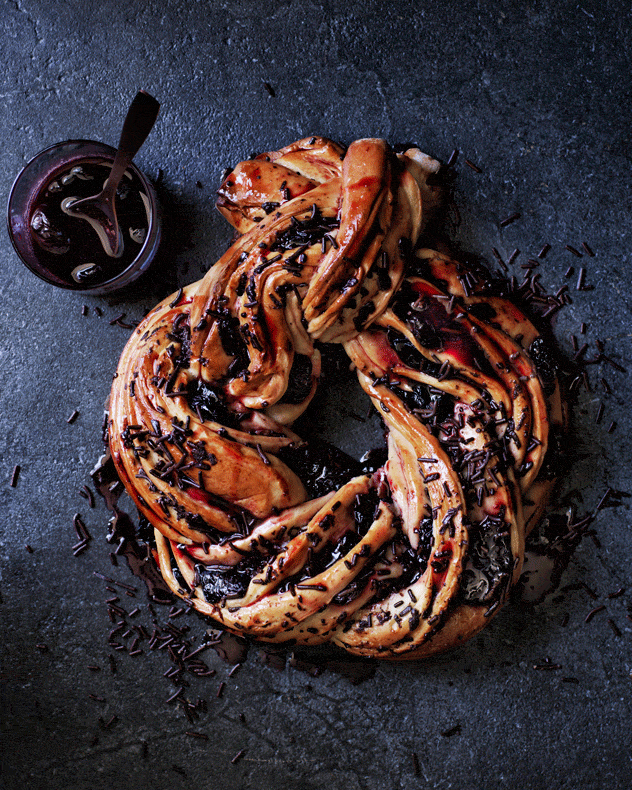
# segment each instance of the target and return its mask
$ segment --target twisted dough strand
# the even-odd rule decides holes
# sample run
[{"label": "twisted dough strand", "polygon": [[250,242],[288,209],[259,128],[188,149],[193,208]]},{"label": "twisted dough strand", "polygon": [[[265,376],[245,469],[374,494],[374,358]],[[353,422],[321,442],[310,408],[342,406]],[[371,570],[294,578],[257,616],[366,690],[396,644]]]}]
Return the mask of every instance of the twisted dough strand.
[{"label": "twisted dough strand", "polygon": [[[223,180],[217,206],[242,235],[201,280],[159,304],[135,331],[122,355],[112,389],[109,430],[112,455],[122,480],[144,518],[155,528],[157,563],[171,590],[232,631],[270,641],[311,644],[330,641],[358,655],[414,659],[457,644],[479,630],[502,604],[521,572],[526,526],[536,521],[552,481],[542,477],[550,426],[564,422],[558,383],[543,380],[527,350],[539,335],[527,318],[504,298],[481,296],[477,275],[439,253],[414,248],[440,193],[428,183],[439,164],[414,149],[395,156],[383,140],[357,140],[346,150],[324,138],[310,138],[240,164]],[[386,464],[373,471],[351,462],[328,481],[312,449],[289,427],[311,402],[321,374],[318,342],[341,342],[388,431]]]}]

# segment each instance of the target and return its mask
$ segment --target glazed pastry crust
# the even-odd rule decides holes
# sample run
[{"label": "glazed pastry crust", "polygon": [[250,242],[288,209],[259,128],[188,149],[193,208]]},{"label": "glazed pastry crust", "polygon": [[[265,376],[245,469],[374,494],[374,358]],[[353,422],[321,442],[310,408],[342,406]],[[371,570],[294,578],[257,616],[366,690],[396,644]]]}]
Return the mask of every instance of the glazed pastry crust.
[{"label": "glazed pastry crust", "polygon": [[[238,164],[219,187],[218,208],[241,235],[201,280],[161,302],[138,327],[121,355],[110,398],[109,441],[117,471],[143,517],[155,528],[157,565],[172,591],[231,631],[261,640],[292,644],[333,643],[354,654],[387,659],[421,658],[462,643],[482,628],[502,606],[521,573],[526,533],[538,520],[555,481],[543,471],[551,432],[563,430],[564,414],[559,385],[548,369],[544,378],[530,351],[541,338],[531,321],[507,299],[486,293],[480,275],[443,254],[416,245],[442,194],[432,182],[440,164],[413,148],[396,156],[382,139],[357,140],[348,149],[316,136]],[[346,475],[318,494],[295,457],[310,448],[292,429],[293,422],[307,409],[321,378],[320,343],[341,343],[387,429],[388,461],[375,471]]]}]

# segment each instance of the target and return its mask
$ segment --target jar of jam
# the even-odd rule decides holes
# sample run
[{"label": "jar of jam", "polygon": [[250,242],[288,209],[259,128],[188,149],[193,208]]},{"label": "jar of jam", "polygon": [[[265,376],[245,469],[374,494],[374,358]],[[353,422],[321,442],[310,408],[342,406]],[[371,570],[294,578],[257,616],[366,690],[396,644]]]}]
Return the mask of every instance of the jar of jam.
[{"label": "jar of jam", "polygon": [[116,152],[114,148],[99,142],[84,140],[71,140],[51,146],[34,157],[19,174],[11,190],[8,206],[8,229],[15,249],[28,268],[45,281],[59,287],[96,295],[109,293],[129,284],[147,270],[155,258],[161,238],[161,212],[155,190],[148,178],[133,164],[126,171],[117,190],[115,205],[123,240],[122,254],[115,258],[107,254],[96,231],[85,219],[67,214],[61,206],[68,198],[80,199],[98,194],[102,189],[111,169]]}]

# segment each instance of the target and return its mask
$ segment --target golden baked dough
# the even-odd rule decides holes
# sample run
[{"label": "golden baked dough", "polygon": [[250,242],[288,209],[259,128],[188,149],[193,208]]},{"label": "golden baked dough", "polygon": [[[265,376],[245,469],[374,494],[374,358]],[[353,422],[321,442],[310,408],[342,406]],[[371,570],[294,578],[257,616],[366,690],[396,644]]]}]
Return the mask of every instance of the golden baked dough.
[{"label": "golden baked dough", "polygon": [[[431,179],[440,165],[414,148],[396,155],[383,140],[358,140],[345,150],[324,138],[309,138],[237,165],[220,186],[218,208],[242,235],[202,279],[160,303],[135,331],[122,354],[110,399],[109,441],[118,473],[141,513],[155,529],[157,563],[171,590],[230,631],[263,640],[293,644],[334,643],[357,655],[393,659],[418,658],[457,645],[477,632],[503,604],[521,573],[526,530],[537,521],[553,479],[542,471],[550,434],[564,423],[560,391],[552,368],[537,370],[532,352],[542,342],[532,323],[508,300],[488,292],[482,275],[433,250],[416,249],[419,236],[442,195]],[[319,382],[321,362],[318,343],[341,343],[387,429],[387,462],[377,470],[340,469],[334,482],[318,476],[317,455],[290,427],[309,405]]]}]

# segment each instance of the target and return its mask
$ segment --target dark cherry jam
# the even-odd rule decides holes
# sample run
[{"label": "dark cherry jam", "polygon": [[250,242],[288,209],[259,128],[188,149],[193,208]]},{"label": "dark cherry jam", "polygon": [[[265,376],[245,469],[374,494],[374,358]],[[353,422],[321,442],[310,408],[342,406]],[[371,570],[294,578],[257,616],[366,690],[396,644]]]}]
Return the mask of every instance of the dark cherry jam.
[{"label": "dark cherry jam", "polygon": [[26,265],[36,274],[48,282],[61,287],[98,294],[107,293],[128,284],[145,271],[154,259],[160,239],[160,212],[154,189],[146,177],[133,165],[127,170],[117,191],[115,204],[123,241],[122,253],[117,259],[107,254],[94,228],[84,218],[67,215],[62,206],[65,199],[90,197],[101,192],[112,166],[115,150],[103,144],[89,141],[68,141],[45,150],[31,160],[17,178],[12,190],[8,210],[9,231],[16,250]]}]

